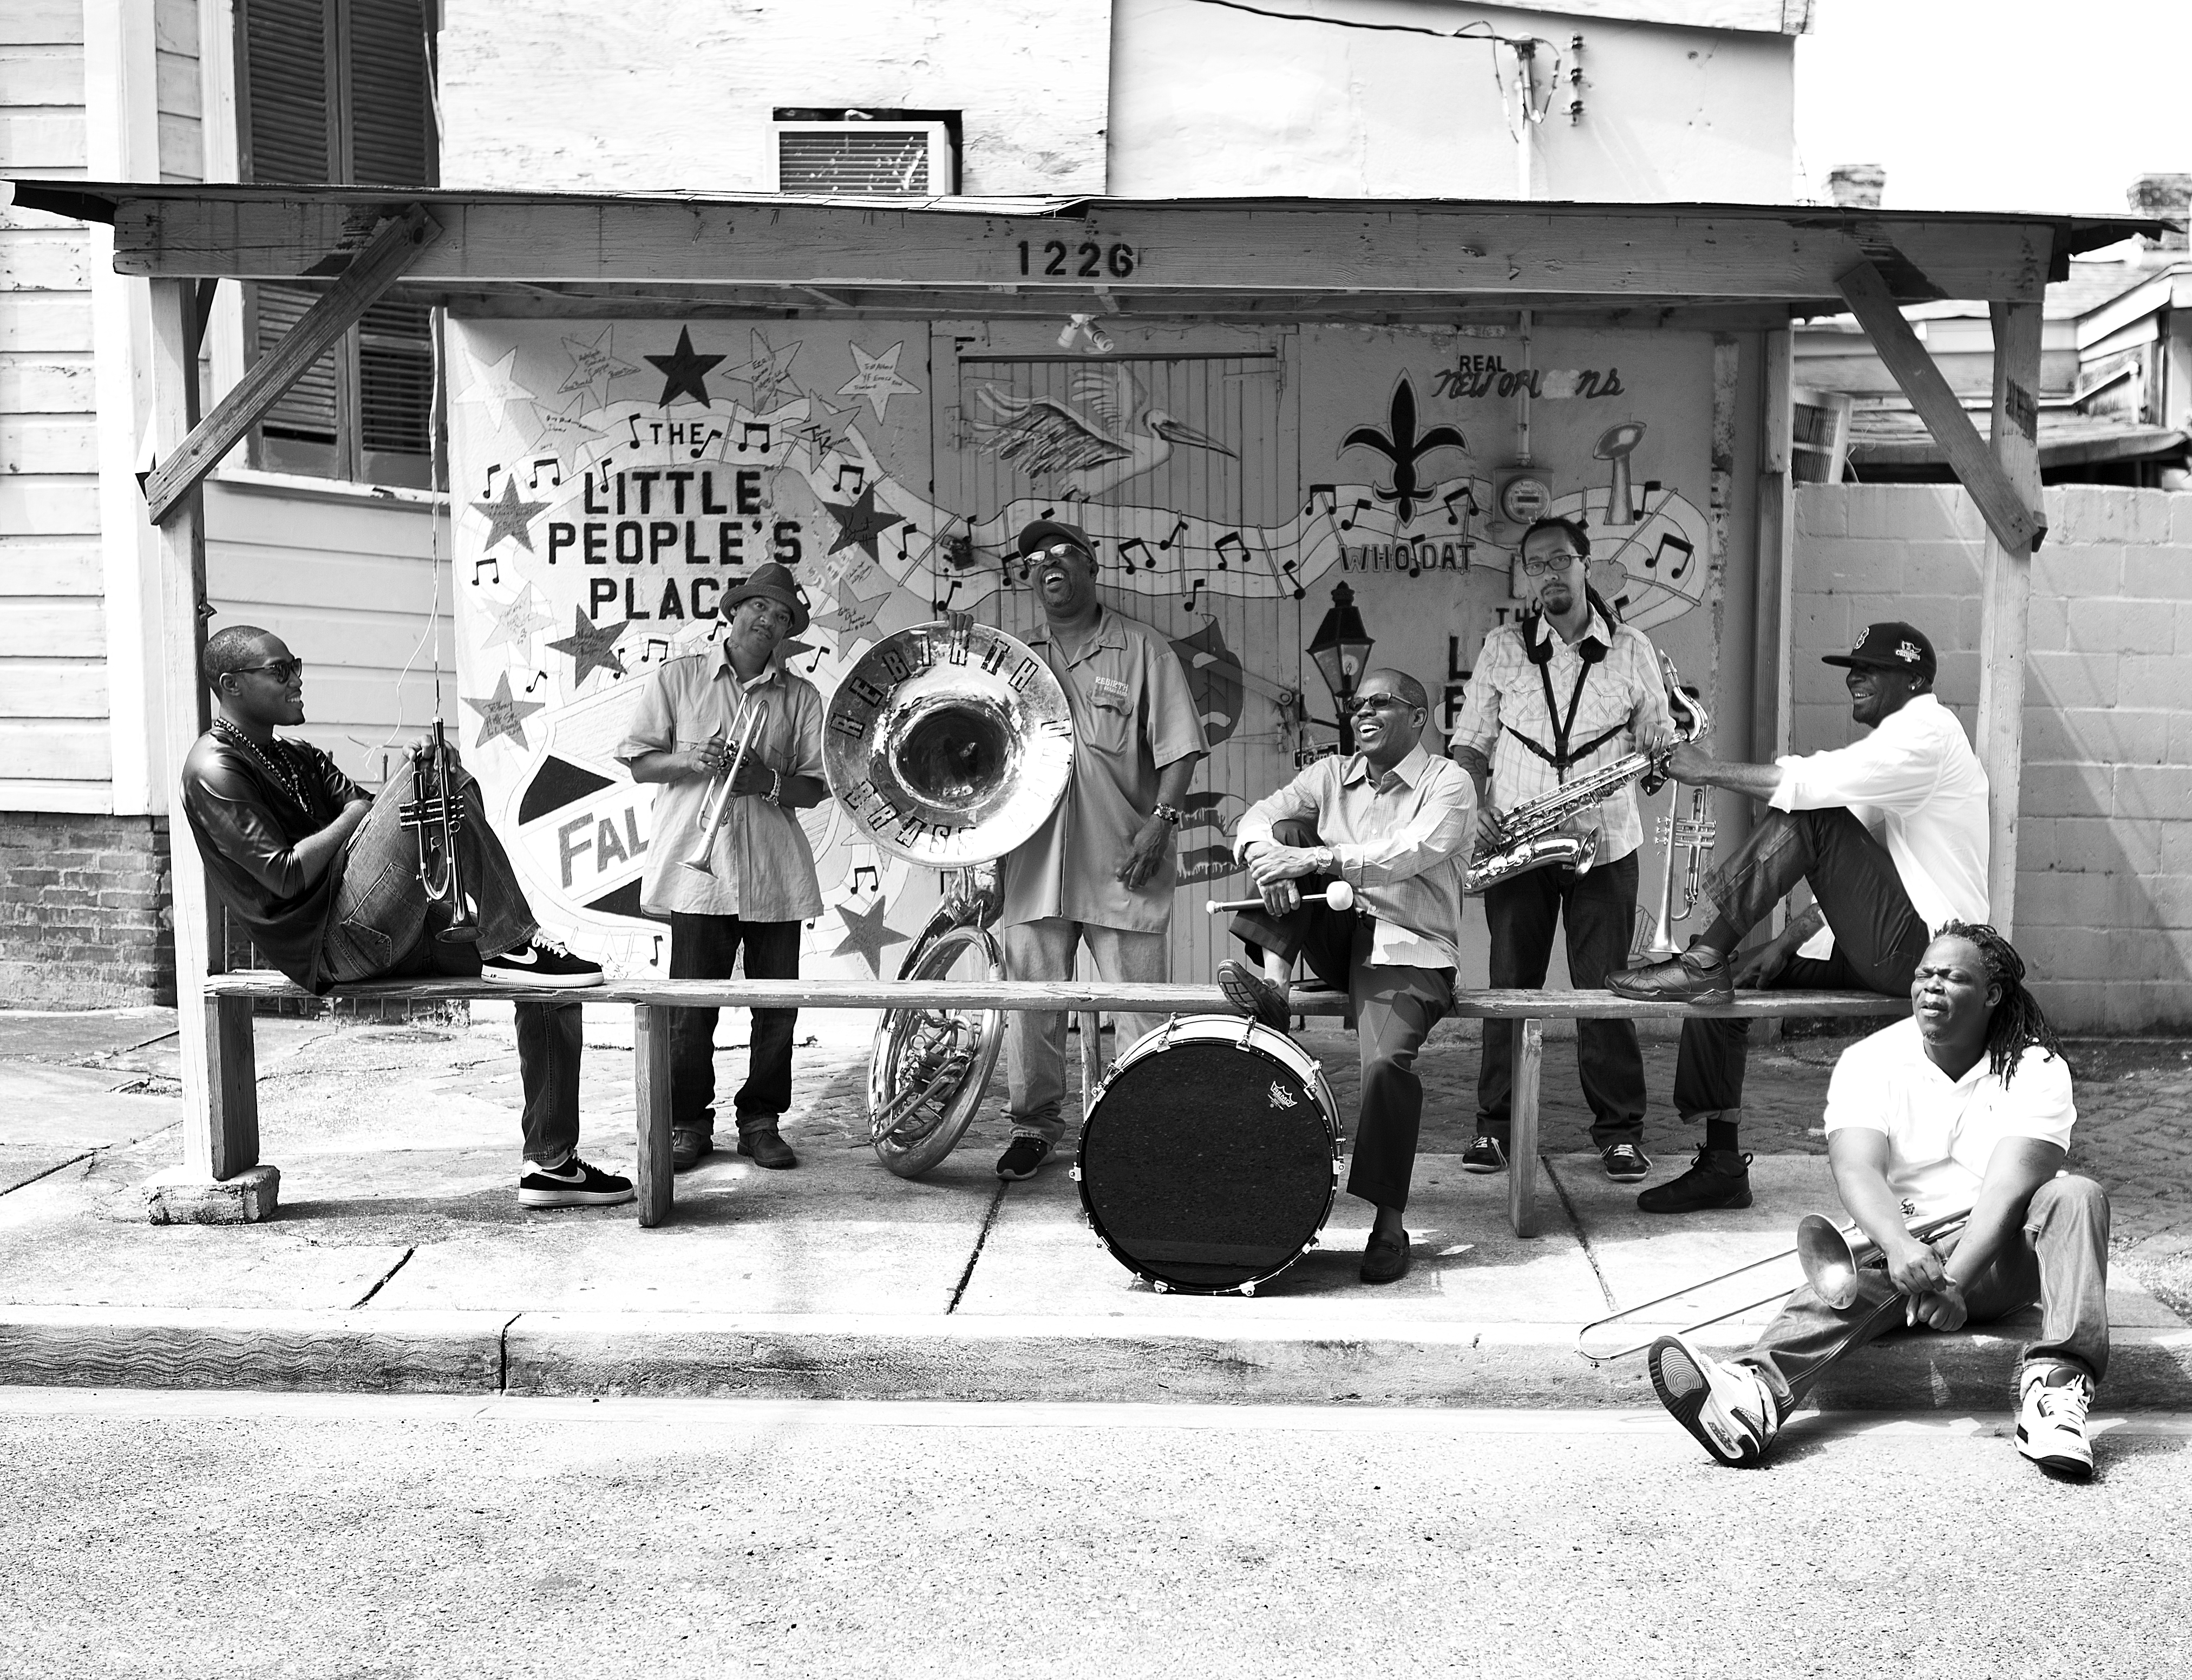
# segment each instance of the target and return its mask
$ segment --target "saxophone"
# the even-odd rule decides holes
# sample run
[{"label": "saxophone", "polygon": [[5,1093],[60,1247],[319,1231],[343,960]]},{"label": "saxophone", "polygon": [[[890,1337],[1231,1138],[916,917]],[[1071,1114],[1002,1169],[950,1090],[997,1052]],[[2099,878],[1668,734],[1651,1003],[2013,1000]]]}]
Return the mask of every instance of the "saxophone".
[{"label": "saxophone", "polygon": [[[1465,893],[1471,897],[1525,871],[1557,866],[1585,874],[1595,860],[1598,831],[1561,831],[1566,824],[1603,802],[1632,780],[1647,780],[1647,792],[1656,790],[1675,742],[1663,746],[1630,752],[1536,801],[1511,809],[1500,820],[1495,840],[1470,861]],[[1674,663],[1663,650],[1658,654],[1671,711],[1675,714],[1676,742],[1696,741],[1710,731],[1710,717],[1700,702],[1684,690]]]}]

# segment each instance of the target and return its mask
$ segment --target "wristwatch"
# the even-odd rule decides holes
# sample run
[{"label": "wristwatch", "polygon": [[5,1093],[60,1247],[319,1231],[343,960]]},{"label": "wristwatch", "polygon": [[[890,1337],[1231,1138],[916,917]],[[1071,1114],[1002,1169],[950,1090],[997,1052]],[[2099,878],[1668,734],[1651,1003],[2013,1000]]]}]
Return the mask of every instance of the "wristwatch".
[{"label": "wristwatch", "polygon": [[1184,815],[1176,806],[1160,803],[1154,807],[1153,814],[1164,821],[1175,829],[1181,827],[1184,821]]}]

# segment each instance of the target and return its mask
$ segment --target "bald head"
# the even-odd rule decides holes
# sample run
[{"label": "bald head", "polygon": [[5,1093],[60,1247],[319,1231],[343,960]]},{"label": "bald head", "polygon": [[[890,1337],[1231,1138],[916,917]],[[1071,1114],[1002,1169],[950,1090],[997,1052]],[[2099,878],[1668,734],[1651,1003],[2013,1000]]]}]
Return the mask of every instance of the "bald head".
[{"label": "bald head", "polygon": [[[1411,707],[1429,711],[1429,702],[1426,691],[1421,683],[1407,673],[1391,667],[1380,667],[1366,673],[1361,683],[1367,684],[1373,677],[1382,680],[1383,686],[1405,700]],[[1358,684],[1358,693],[1362,684]]]},{"label": "bald head", "polygon": [[264,662],[267,645],[277,639],[269,631],[255,626],[238,625],[225,627],[208,638],[202,659],[202,675],[208,687],[219,688],[221,677]]}]

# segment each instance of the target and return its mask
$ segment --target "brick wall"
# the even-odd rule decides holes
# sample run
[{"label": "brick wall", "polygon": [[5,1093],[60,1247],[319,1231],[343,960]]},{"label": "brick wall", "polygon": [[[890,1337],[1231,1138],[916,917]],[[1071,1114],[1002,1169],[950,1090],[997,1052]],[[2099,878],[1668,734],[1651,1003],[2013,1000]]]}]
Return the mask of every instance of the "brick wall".
[{"label": "brick wall", "polygon": [[[2192,494],[2071,484],[2045,492],[2050,533],[2034,562],[2015,939],[2036,974],[2035,991],[2059,1027],[2087,1032],[2192,1031]],[[1941,655],[1937,691],[1970,730],[1975,724],[1984,528],[1967,494],[1957,486],[1802,486],[1797,490],[1792,687],[1794,747],[1801,751],[1841,745],[1853,735],[1840,670],[1819,664],[1821,654],[1847,648],[1868,621],[1901,618],[1927,630]]]},{"label": "brick wall", "polygon": [[166,817],[0,812],[0,993],[15,1006],[86,1007],[174,1002],[174,954],[171,925],[168,834]]}]

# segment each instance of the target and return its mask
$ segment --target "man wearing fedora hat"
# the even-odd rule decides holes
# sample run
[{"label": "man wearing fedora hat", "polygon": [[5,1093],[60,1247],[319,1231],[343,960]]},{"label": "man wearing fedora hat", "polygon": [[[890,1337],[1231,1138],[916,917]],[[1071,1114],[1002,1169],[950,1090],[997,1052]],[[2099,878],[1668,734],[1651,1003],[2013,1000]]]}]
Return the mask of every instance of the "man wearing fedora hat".
[{"label": "man wearing fedora hat", "polygon": [[[1982,924],[1988,916],[1988,782],[1960,723],[1931,692],[1938,666],[1931,641],[1907,622],[1873,623],[1847,654],[1826,655],[1824,663],[1847,668],[1852,719],[1872,733],[1849,746],[1761,765],[1717,760],[1691,742],[1677,746],[1667,771],[1671,779],[1741,792],[1771,807],[1733,856],[1714,870],[1704,883],[1718,918],[1677,957],[1607,976],[1607,988],[1626,997],[1716,1004],[1732,1001],[1734,986],[1905,993],[1934,929],[1952,920]],[[1673,1098],[1684,1118],[1704,1122],[1704,1140],[1688,1173],[1639,1195],[1640,1209],[1664,1214],[1750,1205],[1746,1157],[1738,1149],[1748,1022],[1701,1015],[1684,1021]],[[1767,944],[1738,962],[1737,946],[1798,883],[1808,883],[1815,902]]]},{"label": "man wearing fedora hat", "polygon": [[[1169,978],[1169,924],[1176,877],[1175,842],[1184,799],[1208,743],[1184,669],[1164,634],[1102,604],[1097,594],[1095,548],[1085,531],[1065,522],[1039,518],[1022,529],[1017,550],[1045,617],[1025,639],[1056,676],[1067,697],[1076,736],[1071,777],[1064,799],[1033,836],[1000,861],[1004,957],[1013,980],[1070,980],[1078,950],[1085,946],[1101,978],[1116,981],[1162,981]],[[1014,1011],[1008,1018],[1006,1037],[1011,1140],[995,1169],[1005,1180],[1030,1179],[1064,1134],[1065,1015]],[[1158,1023],[1158,1017],[1127,1013],[1117,1020],[1120,1047]]]},{"label": "man wearing fedora hat", "polygon": [[[806,598],[786,567],[771,562],[722,597],[723,631],[715,644],[664,662],[652,678],[617,755],[637,781],[658,784],[642,908],[671,924],[671,978],[727,980],[743,946],[747,979],[796,979],[802,923],[823,911],[813,854],[796,813],[827,797],[823,774],[824,702],[815,686],[783,667],[778,649],[809,624]],[[797,1159],[778,1130],[791,1102],[796,1009],[753,1010],[747,1079],[734,1098],[739,1151],[764,1168],[793,1168]],[[691,1168],[714,1148],[716,1009],[673,1011],[670,1035],[672,1151],[676,1170]],[[711,791],[732,764],[736,745],[757,722],[757,730],[728,787],[729,810],[716,831],[705,871],[690,866]]]}]

